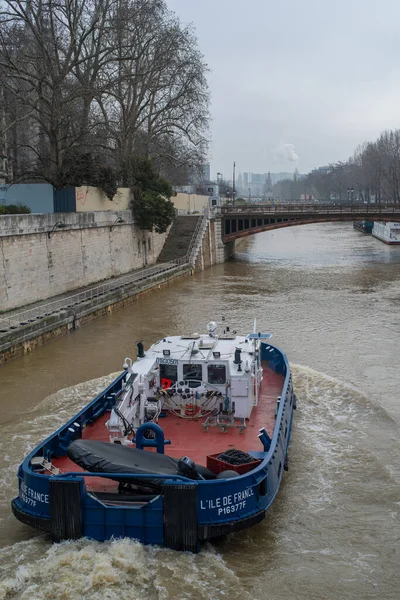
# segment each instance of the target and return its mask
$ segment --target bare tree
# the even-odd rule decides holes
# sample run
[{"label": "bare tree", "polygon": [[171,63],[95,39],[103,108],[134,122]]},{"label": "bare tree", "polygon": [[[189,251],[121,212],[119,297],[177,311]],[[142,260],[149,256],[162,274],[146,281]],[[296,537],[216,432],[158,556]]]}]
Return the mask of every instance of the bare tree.
[{"label": "bare tree", "polygon": [[67,153],[76,150],[78,155],[90,152],[102,157],[118,169],[130,160],[135,153],[156,159],[161,167],[170,164],[187,170],[204,158],[207,143],[208,99],[205,65],[192,30],[183,26],[167,8],[165,0],[3,0],[4,8],[0,16],[0,70],[3,104],[3,138],[8,140],[18,172],[56,183],[59,170]]},{"label": "bare tree", "polygon": [[115,38],[115,66],[110,72],[110,82],[108,90],[102,100],[103,113],[107,116],[108,125],[122,164],[137,151],[146,156],[155,156],[162,162],[186,168],[203,157],[207,146],[206,134],[208,123],[208,95],[206,77],[206,67],[199,51],[192,30],[182,27],[174,15],[167,10],[163,0],[129,0],[118,6],[113,17],[113,34]]}]

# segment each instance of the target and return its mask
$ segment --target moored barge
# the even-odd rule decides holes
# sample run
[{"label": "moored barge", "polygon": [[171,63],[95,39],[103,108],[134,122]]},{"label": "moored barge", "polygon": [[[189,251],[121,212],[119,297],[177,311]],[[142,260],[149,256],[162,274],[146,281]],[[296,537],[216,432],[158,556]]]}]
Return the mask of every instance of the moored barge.
[{"label": "moored barge", "polygon": [[390,245],[400,244],[400,222],[375,222],[372,232],[373,236]]}]

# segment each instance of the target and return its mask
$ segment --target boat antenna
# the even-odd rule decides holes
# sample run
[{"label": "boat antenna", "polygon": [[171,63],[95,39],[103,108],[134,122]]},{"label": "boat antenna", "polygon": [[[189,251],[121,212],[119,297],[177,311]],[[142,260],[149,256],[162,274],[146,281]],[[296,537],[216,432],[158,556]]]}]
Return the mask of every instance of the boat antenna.
[{"label": "boat antenna", "polygon": [[256,320],[257,322],[256,317],[254,320],[253,333],[256,333]]}]

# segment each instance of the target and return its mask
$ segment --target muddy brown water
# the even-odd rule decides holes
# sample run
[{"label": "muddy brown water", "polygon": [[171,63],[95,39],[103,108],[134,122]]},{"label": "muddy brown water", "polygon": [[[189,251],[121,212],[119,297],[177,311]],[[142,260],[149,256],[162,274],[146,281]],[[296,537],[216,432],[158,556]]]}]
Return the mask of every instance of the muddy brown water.
[{"label": "muddy brown water", "polygon": [[[0,526],[0,598],[29,599],[149,599],[362,600],[397,600],[400,596],[400,457],[399,434],[400,412],[400,247],[389,247],[374,238],[355,232],[350,225],[323,224],[296,227],[257,235],[242,242],[234,259],[152,294],[0,368]],[[223,317],[240,333],[251,331],[256,317],[258,330],[273,331],[273,342],[285,350],[293,367],[298,404],[290,454],[290,470],[264,523],[204,547],[199,555],[181,554],[167,549],[146,547],[130,539],[100,543],[84,540],[56,545],[15,520],[8,504],[16,492],[16,468],[26,452],[90,400],[122,366],[125,356],[135,356],[137,340],[143,339],[146,346],[163,336],[204,330],[208,321]]]}]

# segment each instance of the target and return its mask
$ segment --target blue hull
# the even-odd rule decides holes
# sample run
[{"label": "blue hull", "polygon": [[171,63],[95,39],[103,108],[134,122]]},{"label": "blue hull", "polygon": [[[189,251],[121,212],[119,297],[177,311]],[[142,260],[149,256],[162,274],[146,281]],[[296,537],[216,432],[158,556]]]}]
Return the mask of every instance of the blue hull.
[{"label": "blue hull", "polygon": [[[159,544],[178,550],[198,551],[201,541],[247,528],[261,521],[276,496],[286,464],[296,398],[294,394],[289,364],[284,353],[275,347],[262,343],[262,360],[268,360],[271,368],[284,375],[281,399],[277,404],[276,422],[272,438],[261,436],[258,442],[259,449],[249,453],[262,461],[254,470],[233,479],[200,480],[194,481],[181,476],[159,476],[163,480],[163,492],[144,504],[109,506],[86,490],[85,482],[81,472],[65,473],[51,476],[38,472],[37,467],[31,465],[31,458],[40,456],[49,461],[54,457],[64,456],[70,443],[81,436],[82,429],[112,408],[115,397],[121,388],[124,372],[105,390],[61,428],[34,449],[18,468],[19,496],[12,501],[13,514],[22,522],[51,534],[54,541],[84,537],[102,541],[112,538],[132,537],[146,544]],[[96,476],[112,479],[114,475],[107,473],[85,473],[85,477]],[[150,478],[155,476],[150,474],[135,477]],[[133,477],[128,473],[125,478]]]}]

